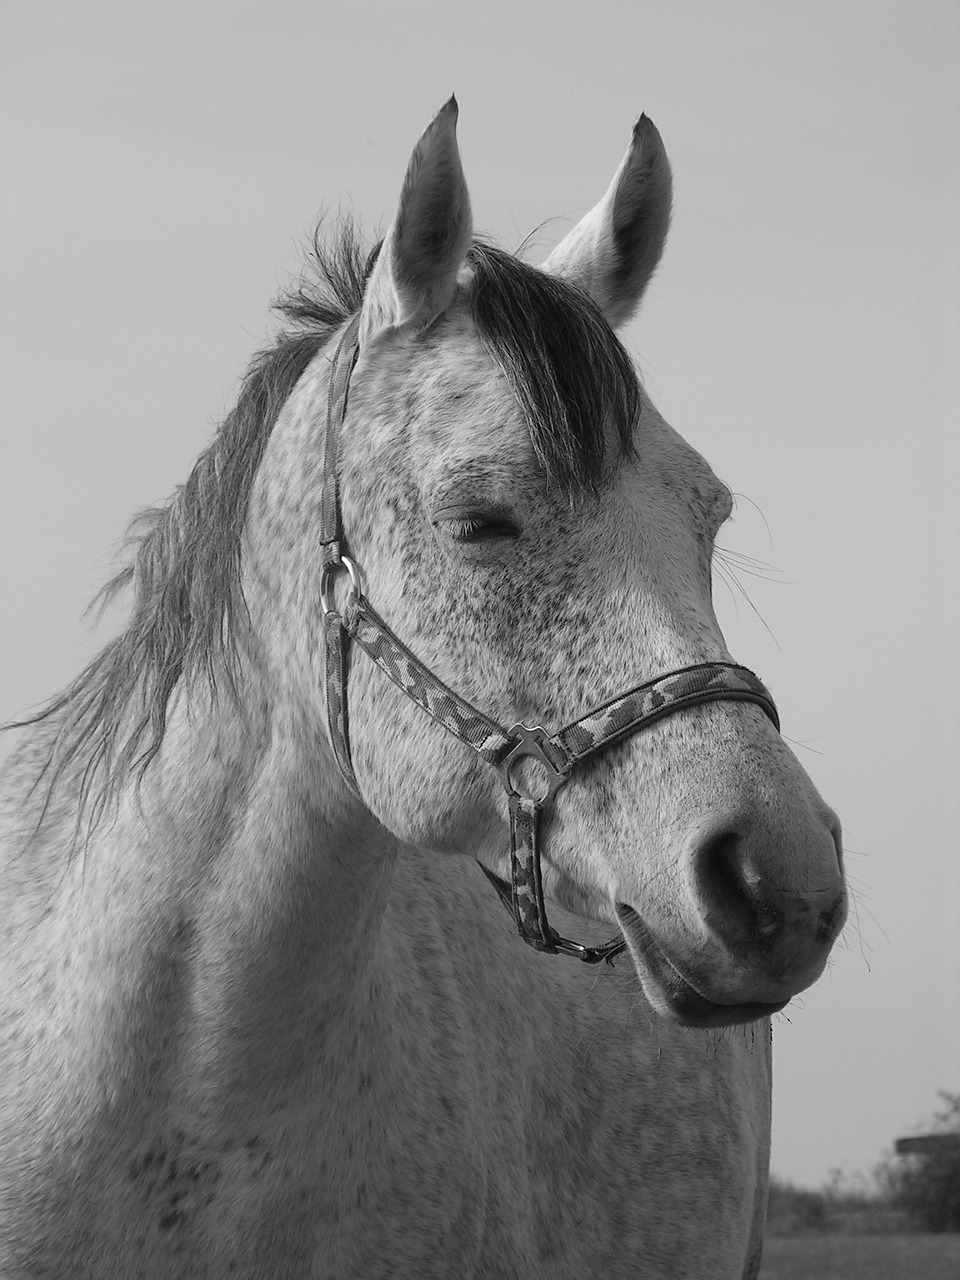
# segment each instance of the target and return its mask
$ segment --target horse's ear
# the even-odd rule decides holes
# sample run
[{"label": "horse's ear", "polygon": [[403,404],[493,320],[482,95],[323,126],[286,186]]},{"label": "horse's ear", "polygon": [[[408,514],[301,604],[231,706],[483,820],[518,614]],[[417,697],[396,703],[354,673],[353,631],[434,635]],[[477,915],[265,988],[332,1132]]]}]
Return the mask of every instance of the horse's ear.
[{"label": "horse's ear", "polygon": [[421,331],[434,321],[450,303],[456,286],[457,276],[471,242],[472,224],[469,199],[456,139],[458,105],[452,96],[424,131],[410,159],[395,216],[366,287],[361,315],[360,342],[366,342],[385,329],[403,325]]},{"label": "horse's ear", "polygon": [[669,225],[672,184],[670,167],[660,135],[653,123],[643,114],[634,127],[632,142],[605,196],[568,234],[547,257],[542,269],[577,284],[595,299],[613,328],[621,325],[631,318],[661,257]]}]

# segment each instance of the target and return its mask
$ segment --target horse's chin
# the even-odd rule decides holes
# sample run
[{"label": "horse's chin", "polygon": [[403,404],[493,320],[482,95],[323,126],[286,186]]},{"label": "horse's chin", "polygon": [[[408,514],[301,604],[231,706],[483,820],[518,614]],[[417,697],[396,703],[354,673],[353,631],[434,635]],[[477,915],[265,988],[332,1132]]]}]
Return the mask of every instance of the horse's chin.
[{"label": "horse's chin", "polygon": [[698,1028],[716,1027],[750,1023],[779,1012],[789,1001],[771,1002],[718,1003],[703,995],[680,971],[677,965],[654,939],[636,911],[625,904],[617,904],[616,915],[645,994],[657,1013],[681,1025]]}]

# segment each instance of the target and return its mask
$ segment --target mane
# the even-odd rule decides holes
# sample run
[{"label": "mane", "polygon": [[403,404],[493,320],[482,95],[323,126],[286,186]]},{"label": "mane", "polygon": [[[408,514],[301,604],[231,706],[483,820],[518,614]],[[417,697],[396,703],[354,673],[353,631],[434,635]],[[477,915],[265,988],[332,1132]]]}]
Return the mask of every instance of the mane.
[{"label": "mane", "polygon": [[[380,247],[365,251],[351,222],[343,221],[327,244],[315,232],[306,270],[297,285],[274,305],[286,324],[272,346],[255,356],[243,380],[236,405],[169,502],[142,512],[131,523],[127,539],[132,559],[103,588],[93,603],[102,607],[129,587],[133,602],[128,623],[68,686],[37,713],[9,728],[51,721],[53,742],[40,777],[48,776],[47,800],[67,766],[79,766],[79,815],[88,811],[90,830],[131,772],[139,780],[162,744],[170,699],[178,683],[205,680],[214,696],[224,682],[237,697],[237,634],[246,616],[241,584],[241,540],[251,489],[267,442],[283,405],[314,356],[361,305],[365,285]],[[621,450],[627,449],[639,409],[639,390],[634,368],[597,307],[585,294],[488,244],[476,242],[468,253],[472,274],[467,298],[480,337],[507,375],[528,419],[532,444],[549,478],[572,495],[596,488],[603,468],[605,422],[615,422]]]},{"label": "mane", "polygon": [[467,256],[474,269],[470,287],[469,303],[479,334],[505,372],[525,412],[533,447],[549,478],[572,497],[597,487],[604,469],[606,423],[615,424],[621,454],[629,450],[641,403],[636,370],[598,307],[582,290],[532,267],[500,249],[478,241]]}]

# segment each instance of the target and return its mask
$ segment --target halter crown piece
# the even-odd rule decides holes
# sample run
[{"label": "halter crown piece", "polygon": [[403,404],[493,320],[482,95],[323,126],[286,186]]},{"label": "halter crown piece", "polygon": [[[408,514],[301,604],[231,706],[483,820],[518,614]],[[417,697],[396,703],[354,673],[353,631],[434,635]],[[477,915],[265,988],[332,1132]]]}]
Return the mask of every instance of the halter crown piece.
[{"label": "halter crown piece", "polygon": [[[341,772],[358,797],[362,798],[351,760],[348,713],[348,666],[351,641],[356,643],[373,661],[420,708],[497,772],[507,794],[511,833],[510,885],[479,864],[514,920],[522,939],[538,951],[575,956],[586,963],[611,962],[627,946],[621,935],[599,946],[586,946],[561,937],[548,923],[542,889],[539,834],[541,815],[579,764],[623,739],[684,708],[717,700],[749,701],[758,704],[779,730],[779,719],[772,698],[757,676],[742,666],[723,662],[699,664],[675,670],[631,689],[551,734],[541,726],[515,725],[507,730],[463,699],[426,668],[385,623],[367,600],[356,563],[345,554],[337,472],[340,436],[352,373],[359,355],[359,316],[347,324],[335,354],[328,396],[321,517],[323,560],[321,600],[324,613],[328,733]],[[525,757],[538,761],[546,777],[545,791],[535,796],[526,792],[517,776],[517,764]],[[349,576],[349,592],[341,613],[334,599],[334,580],[343,571]]]}]

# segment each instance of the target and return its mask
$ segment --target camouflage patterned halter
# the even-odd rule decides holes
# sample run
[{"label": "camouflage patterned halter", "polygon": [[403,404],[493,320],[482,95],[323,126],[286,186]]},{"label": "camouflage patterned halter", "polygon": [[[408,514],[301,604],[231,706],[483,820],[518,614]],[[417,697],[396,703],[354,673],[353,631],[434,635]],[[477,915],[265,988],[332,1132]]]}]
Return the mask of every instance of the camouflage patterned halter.
[{"label": "camouflage patterned halter", "polygon": [[[359,354],[358,317],[352,319],[343,333],[335,355],[328,397],[324,485],[321,514],[323,555],[321,594],[325,625],[328,734],[341,771],[357,796],[362,798],[350,755],[347,699],[349,646],[353,640],[415,704],[497,771],[507,795],[511,836],[511,881],[510,885],[479,864],[514,920],[522,939],[538,951],[575,956],[586,963],[609,962],[626,947],[622,936],[592,948],[560,937],[547,921],[542,889],[539,836],[540,817],[578,764],[682,708],[719,700],[749,701],[758,704],[779,730],[779,719],[770,694],[755,674],[731,662],[703,663],[675,670],[638,686],[600,706],[552,734],[540,726],[515,725],[507,730],[471,705],[438,679],[399,639],[367,601],[357,564],[345,555],[337,474],[340,432],[346,408],[350,378]],[[544,782],[539,794],[531,794],[519,775],[523,759],[537,760]],[[341,613],[334,599],[334,580],[341,571],[349,575],[349,592]]]}]

